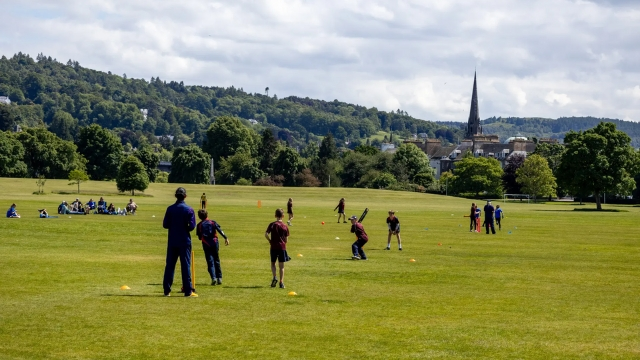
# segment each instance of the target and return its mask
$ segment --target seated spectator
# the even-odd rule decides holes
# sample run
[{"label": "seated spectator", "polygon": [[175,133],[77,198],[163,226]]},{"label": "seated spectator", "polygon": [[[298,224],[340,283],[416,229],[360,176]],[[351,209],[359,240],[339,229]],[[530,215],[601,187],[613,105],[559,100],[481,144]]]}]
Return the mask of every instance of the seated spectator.
[{"label": "seated spectator", "polygon": [[108,212],[107,211],[107,204],[105,200],[104,200],[102,196],[98,202],[97,209],[100,214]]},{"label": "seated spectator", "polygon": [[93,200],[92,197],[87,204],[86,203],[87,207],[91,210],[94,210],[96,208],[96,204]]},{"label": "seated spectator", "polygon": [[67,202],[65,201],[64,201],[59,205],[58,210],[58,214],[70,214],[71,212],[70,208]]},{"label": "seated spectator", "polygon": [[16,203],[12,204],[9,210],[7,211],[6,216],[8,218],[20,218],[20,215],[17,213],[16,208]]},{"label": "seated spectator", "polygon": [[117,216],[117,213],[114,205],[113,204],[112,202],[111,205],[110,203],[107,209],[107,213],[110,214],[116,214]]},{"label": "seated spectator", "polygon": [[135,203],[131,198],[129,202],[126,206],[126,212],[128,213],[135,214],[136,210],[137,212],[137,207],[138,207],[136,203]]},{"label": "seated spectator", "polygon": [[40,214],[39,217],[42,218],[58,218],[58,216],[50,216],[46,210],[47,209],[40,209],[42,210],[38,210]]}]

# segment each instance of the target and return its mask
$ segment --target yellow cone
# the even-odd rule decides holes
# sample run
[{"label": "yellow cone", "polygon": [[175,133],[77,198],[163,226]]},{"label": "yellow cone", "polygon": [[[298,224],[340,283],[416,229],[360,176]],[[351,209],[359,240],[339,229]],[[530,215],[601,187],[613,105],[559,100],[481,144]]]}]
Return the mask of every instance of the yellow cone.
[{"label": "yellow cone", "polygon": [[301,254],[296,255],[299,257],[303,257],[303,255]]},{"label": "yellow cone", "polygon": [[416,260],[414,259],[410,259],[410,262],[416,262]]},{"label": "yellow cone", "polygon": [[131,288],[126,285],[124,285],[119,288],[122,290],[128,290]]},{"label": "yellow cone", "polygon": [[287,294],[290,296],[296,296],[297,294],[298,293],[292,291]]}]

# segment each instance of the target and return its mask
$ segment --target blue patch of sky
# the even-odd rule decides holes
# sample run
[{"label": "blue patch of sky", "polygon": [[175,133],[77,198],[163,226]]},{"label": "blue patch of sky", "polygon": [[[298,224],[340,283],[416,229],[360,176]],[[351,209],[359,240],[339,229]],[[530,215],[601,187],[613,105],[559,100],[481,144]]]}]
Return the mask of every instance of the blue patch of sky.
[{"label": "blue patch of sky", "polygon": [[8,6],[8,12],[15,16],[26,18],[32,18],[44,20],[52,19],[57,18],[62,16],[62,13],[54,7],[45,6],[36,8],[27,6],[21,3],[19,4],[10,4],[6,5],[5,9],[6,11]]}]

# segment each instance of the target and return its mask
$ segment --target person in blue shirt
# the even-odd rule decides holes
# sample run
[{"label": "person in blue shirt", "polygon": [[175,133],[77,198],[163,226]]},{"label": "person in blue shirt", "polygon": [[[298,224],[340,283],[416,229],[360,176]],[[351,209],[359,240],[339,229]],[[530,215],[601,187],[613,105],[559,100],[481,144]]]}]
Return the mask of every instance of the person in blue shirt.
[{"label": "person in blue shirt", "polygon": [[195,214],[193,209],[184,202],[187,196],[186,189],[180,187],[175,191],[176,202],[167,208],[163,222],[163,227],[168,230],[168,240],[166,260],[163,282],[164,295],[169,296],[171,291],[177,259],[180,258],[182,280],[184,293],[185,296],[198,297],[191,283],[191,265],[192,245],[190,232],[194,230],[196,226]]},{"label": "person in blue shirt", "polygon": [[222,285],[222,274],[219,255],[219,244],[217,234],[218,232],[225,240],[225,245],[229,246],[229,240],[226,235],[222,230],[217,222],[209,219],[207,210],[203,209],[198,211],[198,216],[201,221],[197,226],[196,230],[197,236],[201,241],[207,264],[207,268],[212,280],[211,285]]},{"label": "person in blue shirt", "polygon": [[475,231],[478,232],[480,232],[480,220],[482,211],[481,211],[479,207],[476,206],[475,211],[475,215],[476,227]]},{"label": "person in blue shirt", "polygon": [[16,209],[16,205],[17,204],[13,203],[7,212],[6,215],[7,218],[20,218],[20,216],[17,212]]},{"label": "person in blue shirt", "polygon": [[503,211],[500,207],[500,205],[498,205],[496,206],[495,215],[495,221],[499,228],[500,231],[501,229],[501,219],[504,218]]},{"label": "person in blue shirt", "polygon": [[489,199],[484,207],[485,217],[484,224],[486,228],[486,234],[489,234],[489,228],[491,228],[492,234],[496,234],[494,226],[494,212],[495,210],[490,201]]},{"label": "person in blue shirt", "polygon": [[90,199],[88,203],[86,204],[89,208],[90,210],[94,210],[96,207],[96,203],[92,200],[94,199]]}]

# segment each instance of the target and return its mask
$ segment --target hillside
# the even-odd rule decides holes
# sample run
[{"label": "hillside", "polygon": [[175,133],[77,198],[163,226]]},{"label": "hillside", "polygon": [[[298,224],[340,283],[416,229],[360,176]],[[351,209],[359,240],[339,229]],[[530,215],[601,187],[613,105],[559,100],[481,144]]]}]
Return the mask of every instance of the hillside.
[{"label": "hillside", "polygon": [[[547,138],[554,138],[562,141],[565,133],[571,130],[576,131],[580,131],[592,128],[602,121],[615,123],[618,129],[628,134],[631,138],[631,145],[636,148],[640,147],[640,123],[615,119],[588,117],[563,117],[556,119],[540,118],[504,117],[491,117],[482,121],[484,133],[489,134],[497,134],[502,142],[510,137],[519,135],[528,137]],[[440,125],[454,127],[462,127],[467,124],[451,122],[436,122]]]},{"label": "hillside", "polygon": [[[301,146],[330,132],[340,141],[350,141],[350,147],[354,147],[382,131],[391,131],[399,137],[408,137],[412,133],[423,133],[452,142],[459,136],[460,130],[414,118],[401,110],[388,112],[336,100],[327,101],[291,96],[281,99],[265,90],[265,94],[247,93],[241,88],[229,88],[186,85],[182,82],[162,80],[158,77],[147,80],[130,78],[83,67],[76,61],[69,60],[66,64],[41,54],[34,59],[28,55],[20,53],[10,58],[3,56],[0,60],[0,96],[8,96],[12,102],[10,109],[19,125],[36,126],[43,123],[58,135],[73,136],[79,127],[95,123],[113,130],[120,135],[123,143],[135,146],[141,135],[154,140],[156,136],[173,135],[173,143],[167,146],[185,145],[192,142],[200,145],[210,124],[217,116],[230,115],[245,119],[245,124],[260,129],[267,126],[274,128],[279,138],[295,146]],[[68,113],[74,121],[54,121],[55,117],[69,119]],[[141,113],[140,109],[147,109],[147,118]]]}]

